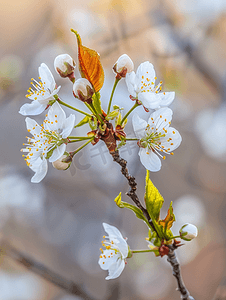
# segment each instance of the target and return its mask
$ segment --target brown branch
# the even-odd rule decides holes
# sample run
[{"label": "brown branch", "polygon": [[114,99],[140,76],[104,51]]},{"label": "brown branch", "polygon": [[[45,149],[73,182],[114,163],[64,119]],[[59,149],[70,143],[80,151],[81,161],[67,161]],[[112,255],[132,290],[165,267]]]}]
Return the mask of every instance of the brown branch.
[{"label": "brown branch", "polygon": [[175,244],[171,245],[168,245],[169,251],[167,260],[171,265],[173,270],[173,274],[175,277],[177,281],[178,285],[178,290],[181,294],[181,299],[184,300],[195,300],[189,293],[184,284],[181,273],[180,268],[180,266],[175,253],[175,249],[177,248]]},{"label": "brown branch", "polygon": [[56,286],[64,290],[68,293],[78,296],[85,300],[96,300],[92,297],[85,293],[86,292],[82,290],[80,286],[72,281],[64,278],[60,275],[52,271],[45,266],[38,262],[25,255],[7,243],[8,244],[4,243],[3,246],[6,252],[6,255],[15,260],[19,263],[21,264],[29,270],[45,279],[46,280],[52,283]]},{"label": "brown branch", "polygon": [[[127,180],[130,187],[130,191],[126,193],[133,201],[137,206],[137,207],[141,209],[144,215],[147,219],[151,225],[154,231],[155,230],[156,231],[148,213],[146,209],[142,206],[136,193],[137,185],[137,184],[134,177],[130,175],[129,174],[127,167],[127,161],[121,158],[118,151],[116,151],[110,154],[112,155],[114,161],[118,163],[121,167],[121,172]],[[176,257],[175,250],[177,247],[176,243],[172,245],[168,245],[169,251],[167,255],[168,257],[167,261],[170,263],[173,269],[173,274],[175,277],[177,281],[178,285],[178,290],[180,291],[182,300],[195,300],[189,293],[184,284],[180,270],[180,266],[178,261]]]},{"label": "brown branch", "polygon": [[136,193],[137,188],[137,184],[134,177],[129,174],[127,166],[127,161],[121,158],[118,151],[114,151],[116,152],[110,153],[112,156],[114,161],[118,163],[121,167],[121,172],[127,180],[130,187],[130,191],[125,194],[130,197],[132,200],[143,213],[146,218],[151,226],[152,226],[153,230],[156,231],[154,226],[149,215],[147,210],[143,207]]}]

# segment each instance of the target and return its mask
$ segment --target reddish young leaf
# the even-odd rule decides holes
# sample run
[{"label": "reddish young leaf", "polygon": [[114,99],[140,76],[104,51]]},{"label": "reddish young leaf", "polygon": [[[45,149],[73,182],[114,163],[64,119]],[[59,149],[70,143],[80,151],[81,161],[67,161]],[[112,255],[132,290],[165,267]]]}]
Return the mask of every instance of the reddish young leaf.
[{"label": "reddish young leaf", "polygon": [[95,91],[96,92],[97,92],[102,88],[104,81],[104,73],[103,68],[100,61],[100,57],[98,53],[94,50],[88,48],[82,45],[82,42],[80,37],[78,33],[72,29],[70,30],[75,34],[77,38],[78,48],[79,70],[82,77],[87,79],[92,85]]},{"label": "reddish young leaf", "polygon": [[172,203],[171,201],[170,207],[169,207],[167,215],[164,220],[160,220],[159,223],[159,225],[162,225],[164,229],[168,230],[172,227],[173,223],[175,220],[175,215],[173,214],[173,210]]}]

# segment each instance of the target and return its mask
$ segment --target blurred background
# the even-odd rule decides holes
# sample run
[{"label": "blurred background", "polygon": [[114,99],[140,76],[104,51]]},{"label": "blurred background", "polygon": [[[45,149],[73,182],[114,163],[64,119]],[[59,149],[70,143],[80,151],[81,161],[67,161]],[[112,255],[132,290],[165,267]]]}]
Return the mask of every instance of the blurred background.
[{"label": "blurred background", "polygon": [[[1,130],[0,181],[0,246],[2,250],[0,257],[0,300],[69,300],[84,299],[71,295],[28,270],[11,257],[7,256],[3,245],[6,241],[20,251],[64,277],[77,283],[87,294],[96,299],[127,300],[139,299],[172,300],[180,298],[171,269],[165,258],[157,258],[152,254],[134,254],[120,277],[109,282],[104,279],[107,275],[97,264],[100,253],[101,240],[104,233],[102,222],[106,222],[119,228],[128,241],[131,249],[147,249],[145,238],[148,234],[146,226],[129,211],[117,207],[113,200],[122,191],[124,201],[130,201],[125,194],[128,189],[127,182],[121,175],[119,165],[113,162],[101,140],[95,147],[91,145],[77,155],[70,169],[66,171],[57,171],[49,164],[48,174],[40,184],[29,183],[33,173],[26,165],[20,152],[27,133],[23,116],[17,113],[26,100],[25,96],[31,77],[38,78],[38,66],[43,62],[47,64],[54,75],[57,84],[61,85],[60,96],[63,101],[83,109],[83,103],[75,100],[71,94],[72,84],[66,79],[61,79],[53,68],[53,60],[58,54],[69,53],[77,62],[77,43],[74,35],[70,32],[70,28],[77,30],[82,38],[83,44],[99,52],[105,72],[105,82],[101,91],[103,107],[107,106],[114,80],[112,67],[121,54],[126,53],[133,59],[136,70],[140,63],[148,60],[154,64],[158,79],[163,81],[163,91],[176,91],[176,98],[171,106],[174,112],[173,125],[181,134],[184,141],[174,154],[166,159],[160,172],[150,174],[151,178],[165,199],[164,208],[166,214],[169,205],[172,200],[177,221],[172,229],[176,236],[180,227],[187,222],[195,224],[199,230],[199,237],[177,250],[185,284],[194,298],[200,300],[225,299],[226,273],[225,269],[226,231],[226,102],[226,2],[222,0],[149,0],[144,1],[132,0],[72,0],[16,0],[0,0],[0,118]],[[128,142],[126,147],[120,149],[121,156],[127,159],[130,172],[138,180],[138,196],[143,200],[145,171],[139,160],[137,143]],[[125,83],[122,79],[114,95],[114,103],[128,110],[132,106]],[[127,128],[128,136],[134,137],[130,118]],[[137,110],[141,117],[149,118],[141,106]],[[75,135],[86,134],[86,129],[75,129]],[[34,118],[40,123],[44,119],[42,115]],[[76,122],[83,117],[76,113]]]}]

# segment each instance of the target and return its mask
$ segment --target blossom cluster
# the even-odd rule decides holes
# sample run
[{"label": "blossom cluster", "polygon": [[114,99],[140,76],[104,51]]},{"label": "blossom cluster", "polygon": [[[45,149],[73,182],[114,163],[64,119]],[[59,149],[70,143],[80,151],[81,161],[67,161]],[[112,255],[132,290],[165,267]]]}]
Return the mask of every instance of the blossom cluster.
[{"label": "blossom cluster", "polygon": [[[156,76],[153,65],[147,61],[141,64],[138,68],[136,74],[133,70],[134,66],[132,60],[125,54],[118,59],[113,68],[117,76],[124,77],[126,82],[131,99],[137,102],[137,105],[143,105],[145,110],[154,109],[147,122],[139,117],[138,114],[134,114],[132,122],[140,149],[139,154],[141,162],[146,169],[154,172],[160,170],[161,166],[161,161],[159,157],[165,159],[167,154],[173,155],[173,151],[181,144],[181,137],[178,131],[170,126],[172,117],[172,110],[167,107],[174,100],[175,92],[161,92],[162,86],[162,81],[155,86]],[[73,128],[75,119],[73,114],[67,120],[63,110],[60,106],[60,100],[58,94],[61,86],[57,87],[54,77],[46,64],[42,63],[38,69],[39,75],[39,80],[31,79],[31,86],[28,90],[26,97],[32,101],[23,105],[20,109],[19,113],[25,116],[30,115],[36,115],[40,114],[50,107],[49,113],[45,116],[49,119],[44,121],[41,127],[37,125],[33,119],[26,118],[27,129],[33,135],[33,139],[29,138],[27,147],[21,151],[29,153],[25,157],[28,166],[36,173],[32,178],[32,182],[40,182],[46,174],[47,170],[47,166],[46,157],[51,162],[55,162],[64,154],[68,140],[67,139]],[[67,54],[63,54],[56,57],[54,64],[55,70],[63,77],[69,77],[73,83],[72,93],[75,97],[84,102],[91,104],[93,95],[95,91],[91,83],[85,78],[80,78],[75,80],[74,74],[75,64],[73,59]],[[33,126],[39,128],[36,131],[42,130],[42,138],[39,138],[40,134],[34,134]],[[56,119],[55,114],[59,117],[60,121]],[[32,123],[36,124],[34,126],[29,125]],[[49,126],[52,124],[56,126]]]},{"label": "blossom cluster", "polygon": [[[57,86],[54,77],[46,64],[42,63],[38,69],[39,80],[31,79],[31,86],[27,91],[26,97],[32,101],[21,106],[19,113],[24,116],[41,114],[46,111],[44,122],[40,125],[33,119],[26,117],[25,121],[27,130],[33,137],[27,137],[27,142],[21,150],[27,165],[35,173],[31,179],[32,183],[38,183],[46,176],[48,168],[48,160],[57,170],[65,170],[69,168],[74,155],[90,143],[94,145],[101,140],[103,140],[111,155],[118,153],[118,149],[126,144],[127,140],[133,140],[138,144],[140,161],[147,170],[145,201],[147,214],[151,217],[154,225],[150,225],[150,221],[141,210],[134,206],[125,202],[121,202],[121,195],[114,200],[119,207],[126,207],[130,209],[141,219],[146,222],[149,228],[148,246],[151,250],[138,251],[130,250],[126,240],[116,227],[103,223],[104,228],[108,235],[104,237],[102,244],[105,249],[100,249],[99,265],[104,270],[108,270],[107,280],[117,278],[122,272],[126,264],[126,259],[131,257],[135,253],[152,251],[158,256],[166,255],[170,249],[166,246],[173,241],[177,247],[180,242],[176,241],[170,229],[175,219],[171,204],[165,220],[159,220],[160,210],[164,200],[149,178],[149,171],[154,172],[161,170],[161,159],[165,159],[167,155],[174,155],[173,151],[178,148],[182,140],[181,136],[177,130],[171,126],[173,112],[168,106],[172,103],[175,97],[175,92],[162,92],[162,81],[156,84],[157,79],[154,67],[149,61],[141,63],[135,74],[134,63],[128,55],[122,54],[112,68],[115,73],[115,82],[106,112],[102,109],[99,92],[104,82],[104,73],[99,60],[99,55],[95,51],[83,46],[79,35],[75,32],[78,44],[80,78],[76,79],[74,73],[76,65],[72,57],[67,54],[58,55],[54,61],[54,67],[57,73],[63,78],[68,78],[72,84],[71,93],[75,98],[75,102],[80,99],[89,110],[89,113],[63,102],[59,96],[60,86]],[[133,106],[123,117],[122,108],[116,105],[112,105],[112,99],[117,84],[124,77],[129,93],[128,101],[135,101]],[[142,106],[147,113],[152,110],[147,121],[143,119],[135,112],[132,118],[132,123],[134,131],[136,137],[127,138],[125,130],[128,116],[137,106]],[[181,229],[178,237],[188,241],[197,236],[197,228],[190,224],[185,224]],[[73,129],[84,125],[88,123],[91,131],[87,132],[87,136],[71,136]],[[84,115],[84,119],[75,125],[75,115],[71,114],[67,118],[62,106],[65,106],[79,113]],[[66,152],[67,144],[78,142],[85,143],[71,152]],[[154,215],[152,204],[158,205]]]}]

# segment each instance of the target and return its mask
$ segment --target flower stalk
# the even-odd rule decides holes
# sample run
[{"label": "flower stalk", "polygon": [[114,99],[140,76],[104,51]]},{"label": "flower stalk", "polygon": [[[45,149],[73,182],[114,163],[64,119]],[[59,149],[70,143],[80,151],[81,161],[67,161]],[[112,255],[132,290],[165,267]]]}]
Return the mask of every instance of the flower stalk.
[{"label": "flower stalk", "polygon": [[94,137],[91,138],[84,144],[80,147],[75,150],[76,151],[70,152],[70,155],[73,159],[73,156],[81,150],[91,142],[94,140]]},{"label": "flower stalk", "polygon": [[70,105],[64,102],[58,98],[57,100],[59,104],[60,103],[62,105],[63,105],[71,109],[76,111],[89,117],[92,117],[92,115],[89,115],[91,114],[85,112]]},{"label": "flower stalk", "polygon": [[122,126],[124,122],[130,114],[135,108],[139,106],[140,105],[136,102],[133,107],[129,110],[123,118],[121,122],[121,126]]},{"label": "flower stalk", "polygon": [[107,114],[111,113],[110,112],[112,101],[115,90],[117,85],[121,78],[116,77],[115,80],[113,88],[111,94],[108,106]]}]

